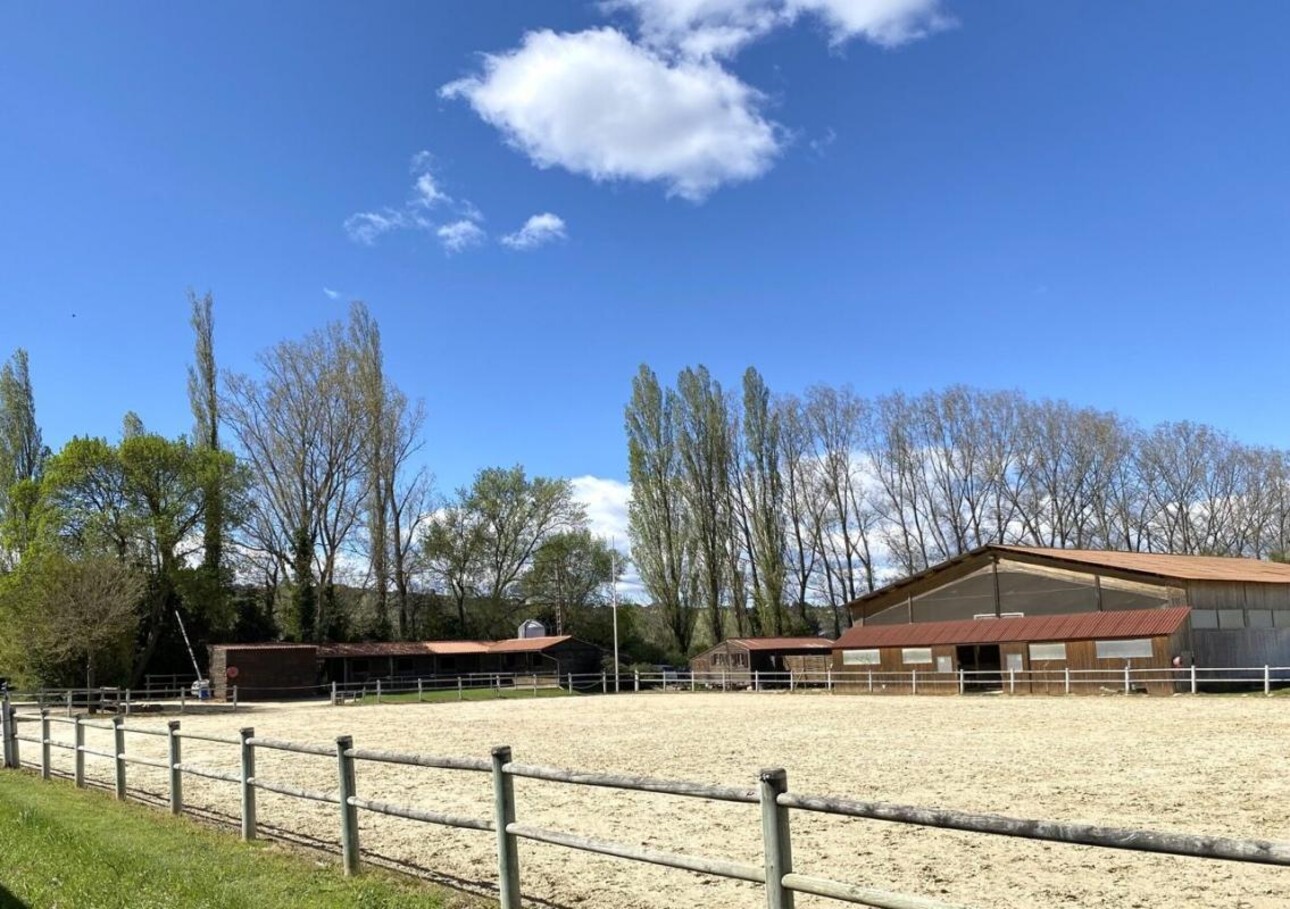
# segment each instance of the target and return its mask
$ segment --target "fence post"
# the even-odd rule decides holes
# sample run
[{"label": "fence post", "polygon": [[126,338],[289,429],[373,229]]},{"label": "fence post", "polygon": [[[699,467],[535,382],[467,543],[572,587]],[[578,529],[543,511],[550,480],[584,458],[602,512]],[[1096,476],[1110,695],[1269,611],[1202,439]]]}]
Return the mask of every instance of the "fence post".
[{"label": "fence post", "polygon": [[126,800],[126,763],[124,759],[125,751],[125,731],[123,723],[123,719],[119,714],[112,718],[114,742],[115,774],[115,795],[118,800]]},{"label": "fence post", "polygon": [[382,683],[380,679],[376,679],[376,702],[378,705],[381,703],[382,695]]},{"label": "fence post", "polygon": [[1195,664],[1193,663],[1190,668],[1190,693],[1194,696],[1197,692],[1197,672]]},{"label": "fence post", "polygon": [[41,749],[41,757],[40,770],[42,779],[47,780],[51,777],[51,754],[49,709],[41,709],[40,729]]},{"label": "fence post", "polygon": [[357,874],[359,866],[359,837],[357,809],[349,800],[356,796],[356,781],[354,759],[346,753],[354,746],[352,736],[341,736],[336,739],[339,779],[339,797],[341,817],[341,830],[342,860],[345,876],[351,876]]},{"label": "fence post", "polygon": [[693,692],[696,690],[696,672],[692,667],[690,674],[690,691]]},{"label": "fence post", "polygon": [[964,671],[961,667],[958,671],[958,693],[961,695],[965,693],[965,678]]},{"label": "fence post", "polygon": [[602,694],[608,694],[607,677],[606,672],[602,670],[601,676],[602,686]]},{"label": "fence post", "polygon": [[14,765],[11,759],[10,709],[10,702],[7,691],[0,700],[0,745],[3,751],[3,765],[5,769],[12,769]]},{"label": "fence post", "polygon": [[181,815],[183,808],[182,779],[182,771],[178,768],[181,761],[181,739],[179,733],[180,721],[173,720],[168,723],[168,748],[170,812],[174,815]]},{"label": "fence post", "polygon": [[238,706],[238,687],[236,684],[232,686],[232,708],[235,713]]},{"label": "fence post", "polygon": [[510,746],[501,746],[491,749],[494,796],[494,818],[497,834],[499,878],[499,901],[501,909],[521,909],[521,893],[517,838],[506,830],[516,819],[513,778],[504,772],[504,765],[511,761],[512,753]]},{"label": "fence post", "polygon": [[338,687],[337,683],[334,679],[331,683],[330,706],[337,706],[337,692]]},{"label": "fence post", "polygon": [[1264,666],[1263,682],[1264,692],[1265,696],[1270,695],[1271,691],[1270,684],[1270,667],[1267,665]]},{"label": "fence post", "polygon": [[722,670],[722,691],[724,692],[728,690],[727,670],[724,667]]},{"label": "fence post", "polygon": [[1124,692],[1126,695],[1130,694],[1131,688],[1131,681],[1129,664],[1126,662],[1124,673]]},{"label": "fence post", "polygon": [[536,670],[532,677],[532,689],[534,697],[536,698],[539,696],[538,687],[538,678]]},{"label": "fence post", "polygon": [[1064,668],[1064,693],[1068,695],[1071,693],[1071,672],[1069,666]]},{"label": "fence post", "polygon": [[67,693],[66,702],[67,700],[66,708],[67,716],[69,717],[73,716],[73,690],[69,689]]},{"label": "fence post", "polygon": [[20,743],[17,737],[18,733],[17,729],[16,710],[11,704],[6,709],[9,721],[8,739],[10,747],[10,757],[12,762],[11,767],[14,769],[20,769],[21,763]]},{"label": "fence post", "polygon": [[241,743],[241,771],[242,839],[246,841],[255,840],[257,831],[256,796],[253,781],[255,774],[255,750],[249,740],[254,736],[254,728],[244,727],[239,732]]},{"label": "fence post", "polygon": [[756,692],[760,692],[760,683],[759,670],[753,670],[754,690]]},{"label": "fence post", "polygon": [[85,728],[80,718],[76,718],[74,725],[74,785],[78,788],[85,788],[85,756],[84,752],[85,738]]},{"label": "fence post", "polygon": [[1015,694],[1015,689],[1016,673],[1015,669],[1010,667],[1009,670],[1009,694]]},{"label": "fence post", "polygon": [[795,673],[790,668],[789,672],[790,692],[791,693],[795,691]]},{"label": "fence post", "polygon": [[186,703],[186,689],[181,686],[179,697],[179,711],[181,715],[185,713]]},{"label": "fence post", "polygon": [[639,670],[634,670],[633,676],[634,692],[639,693],[640,689],[640,675]]},{"label": "fence post", "polygon": [[125,691],[124,714],[127,718],[130,714],[131,708],[131,690],[127,688]]},{"label": "fence post", "polygon": [[868,670],[868,689],[869,693],[872,693],[874,689],[873,684],[873,674],[872,670]]},{"label": "fence post", "polygon": [[[458,696],[458,700],[460,701],[464,699],[464,690],[463,681],[460,675],[457,680]],[[572,682],[571,685],[572,688]]]},{"label": "fence post", "polygon": [[423,683],[422,679],[418,678],[417,681],[417,685],[418,703],[423,702]]},{"label": "fence post", "polygon": [[917,685],[917,670],[911,670],[911,693],[916,695],[918,690]]},{"label": "fence post", "polygon": [[832,693],[833,690],[832,673],[831,665],[826,667],[826,692]]},{"label": "fence post", "polygon": [[766,883],[766,909],[793,909],[795,900],[794,892],[784,887],[782,883],[783,876],[792,873],[793,868],[789,822],[789,809],[778,804],[777,796],[787,791],[787,775],[785,769],[771,769],[760,772],[760,797]]}]

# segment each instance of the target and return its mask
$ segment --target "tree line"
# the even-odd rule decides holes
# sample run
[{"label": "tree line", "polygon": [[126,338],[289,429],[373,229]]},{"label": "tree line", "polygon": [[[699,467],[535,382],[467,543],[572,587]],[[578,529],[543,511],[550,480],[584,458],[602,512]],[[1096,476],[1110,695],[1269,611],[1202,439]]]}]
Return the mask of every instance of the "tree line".
[{"label": "tree line", "polygon": [[1290,452],[1244,444],[1209,426],[1185,421],[1143,427],[1121,415],[1049,400],[1033,400],[1016,391],[987,391],[957,386],[916,395],[897,393],[868,398],[849,389],[817,384],[802,394],[772,394],[755,368],[748,369],[738,390],[725,389],[703,366],[683,369],[670,388],[645,364],[634,378],[625,417],[632,495],[630,523],[633,558],[650,599],[662,612],[672,644],[682,652],[729,635],[770,634],[823,630],[836,636],[850,623],[844,604],[878,587],[888,577],[910,574],[988,543],[1284,559],[1290,535]]},{"label": "tree line", "polygon": [[147,673],[190,672],[180,621],[197,643],[285,638],[302,641],[509,636],[522,618],[542,617],[554,630],[606,635],[594,611],[623,567],[593,534],[567,480],[527,476],[522,466],[486,468],[451,496],[437,495],[424,461],[425,407],[402,392],[386,373],[379,326],[363,304],[353,304],[346,318],[260,352],[252,373],[221,371],[216,363],[214,298],[189,294],[194,351],[186,382],[194,428],[177,439],[150,432],[138,415],[126,413],[119,440],[77,436],[53,453],[41,441],[26,351],[19,350],[0,370],[0,620],[8,632],[0,643],[0,671],[37,683],[139,683]]}]

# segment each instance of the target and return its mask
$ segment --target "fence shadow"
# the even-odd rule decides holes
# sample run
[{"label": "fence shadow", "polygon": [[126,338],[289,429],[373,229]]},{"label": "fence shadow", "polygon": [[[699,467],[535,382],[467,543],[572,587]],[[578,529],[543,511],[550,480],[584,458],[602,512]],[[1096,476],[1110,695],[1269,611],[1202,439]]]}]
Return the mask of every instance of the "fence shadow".
[{"label": "fence shadow", "polygon": [[0,884],[0,909],[29,909],[28,904],[14,896],[11,892]]}]

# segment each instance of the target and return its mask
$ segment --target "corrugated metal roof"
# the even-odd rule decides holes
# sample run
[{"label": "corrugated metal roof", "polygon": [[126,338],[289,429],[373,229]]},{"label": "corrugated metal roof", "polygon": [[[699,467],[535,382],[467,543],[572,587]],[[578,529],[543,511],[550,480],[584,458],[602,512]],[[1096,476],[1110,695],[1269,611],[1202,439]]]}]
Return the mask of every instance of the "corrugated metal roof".
[{"label": "corrugated metal roof", "polygon": [[488,649],[489,653],[539,652],[561,643],[574,639],[571,635],[511,639],[491,644]]},{"label": "corrugated metal roof", "polygon": [[291,650],[307,648],[313,648],[317,645],[300,643],[282,642],[249,642],[247,643],[226,643],[209,645],[211,649],[230,650],[250,649],[261,650]]},{"label": "corrugated metal roof", "polygon": [[894,625],[854,626],[842,635],[834,647],[847,649],[1047,641],[1141,638],[1172,634],[1183,626],[1190,612],[1188,607],[991,619],[976,619]]},{"label": "corrugated metal roof", "polygon": [[800,636],[795,637],[732,638],[728,640],[732,643],[742,646],[751,651],[762,651],[788,649],[818,649],[822,651],[831,651],[834,642],[825,638]]},{"label": "corrugated metal roof", "polygon": [[429,641],[427,642],[378,642],[338,643],[318,645],[319,655],[325,658],[401,657],[412,656],[482,655],[488,652],[489,644],[472,641]]},{"label": "corrugated metal roof", "polygon": [[1290,564],[1246,558],[1047,548],[995,545],[987,548],[1004,553],[1012,552],[1022,555],[1034,555],[1097,567],[1147,573],[1173,579],[1188,580],[1208,580],[1233,582],[1290,584]]}]

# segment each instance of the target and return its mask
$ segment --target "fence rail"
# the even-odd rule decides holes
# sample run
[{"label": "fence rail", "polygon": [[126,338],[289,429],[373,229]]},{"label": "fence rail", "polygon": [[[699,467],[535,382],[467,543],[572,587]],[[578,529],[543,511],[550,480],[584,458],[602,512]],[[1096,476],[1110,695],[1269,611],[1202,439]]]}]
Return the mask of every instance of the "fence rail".
[{"label": "fence rail", "polygon": [[[1184,834],[1067,823],[788,792],[785,769],[762,770],[755,789],[524,764],[514,761],[510,747],[494,748],[489,758],[425,755],[355,748],[351,736],[341,736],[330,746],[257,737],[253,728],[243,728],[237,737],[184,732],[178,719],[169,722],[165,730],[126,725],[122,716],[105,725],[74,717],[75,785],[85,787],[85,756],[113,761],[116,798],[127,798],[127,765],[135,764],[168,770],[170,812],[184,811],[183,779],[186,774],[229,783],[241,788],[241,836],[250,841],[258,836],[255,794],[259,791],[338,806],[342,864],[347,875],[359,871],[359,812],[494,834],[497,841],[498,890],[502,909],[520,909],[521,873],[519,839],[762,885],[768,909],[793,909],[796,892],[879,909],[956,909],[943,901],[799,874],[793,871],[791,812],[797,811],[1034,840],[1209,859],[1290,867],[1290,842]],[[755,865],[720,857],[687,855],[519,823],[513,781],[517,777],[575,786],[600,787],[759,805],[763,862]],[[492,818],[469,817],[359,797],[359,763],[387,763],[490,774],[493,786]],[[69,746],[50,737],[55,719],[46,708],[38,715],[20,713],[7,701],[0,704],[0,735],[5,769],[38,768],[43,779],[52,776],[51,748]],[[258,777],[254,758],[258,748],[336,760],[338,786],[334,792],[309,789]],[[182,761],[182,740],[198,740],[238,748],[241,772],[230,772]],[[127,753],[127,735],[166,736],[168,758],[161,760]],[[111,752],[85,746],[86,729],[102,730],[106,727],[114,738]],[[23,759],[22,743],[40,746],[39,764]],[[22,734],[21,728],[36,725],[39,735]]]}]

